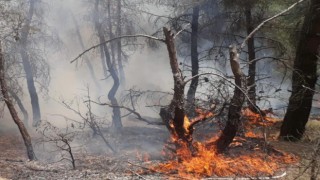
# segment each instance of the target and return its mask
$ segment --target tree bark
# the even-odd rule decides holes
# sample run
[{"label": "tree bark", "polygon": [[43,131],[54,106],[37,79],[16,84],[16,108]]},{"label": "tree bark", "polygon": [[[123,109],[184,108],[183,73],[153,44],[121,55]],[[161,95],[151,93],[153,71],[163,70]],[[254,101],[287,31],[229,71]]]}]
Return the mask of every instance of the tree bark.
[{"label": "tree bark", "polygon": [[26,76],[28,90],[31,100],[32,109],[33,115],[33,126],[35,127],[39,125],[41,120],[40,106],[39,104],[38,95],[35,86],[32,67],[30,62],[30,58],[27,52],[27,44],[28,36],[30,31],[31,23],[33,17],[34,11],[35,2],[34,0],[30,0],[30,6],[28,14],[26,20],[25,24],[22,29],[21,33],[20,46],[20,53],[22,58],[22,62]]},{"label": "tree bark", "polygon": [[317,80],[317,64],[319,52],[320,38],[319,34],[320,30],[320,1],[316,0],[312,0],[310,5],[310,9],[305,18],[300,37],[299,43],[296,52],[296,57],[294,61],[294,70],[292,76],[292,93],[289,100],[289,104],[284,119],[283,123],[281,127],[280,136],[281,139],[293,141],[301,139],[305,130],[305,126],[308,120],[311,111],[313,95],[314,95],[315,84]]},{"label": "tree bark", "polygon": [[176,54],[176,50],[174,40],[174,35],[171,33],[172,32],[165,27],[164,26],[163,30],[165,37],[165,43],[167,46],[167,48],[169,56],[170,64],[173,76],[174,82],[174,91],[173,98],[169,106],[169,111],[173,111],[173,117],[172,124],[173,126],[170,131],[175,133],[174,136],[176,136],[177,140],[181,140],[189,144],[192,142],[192,133],[188,132],[184,125],[185,125],[185,117],[184,102],[185,104],[184,95],[184,89],[185,85],[181,71],[180,71],[178,62]]},{"label": "tree bark", "polygon": [[[106,63],[113,81],[113,85],[108,94],[108,98],[110,101],[113,107],[113,111],[112,122],[113,126],[116,130],[120,130],[122,128],[121,113],[118,102],[115,96],[120,85],[118,74],[115,68],[115,64],[111,62],[111,58],[107,45],[103,43],[102,46]],[[101,24],[99,22],[99,16],[98,18],[99,10],[99,0],[96,0],[95,5],[95,11],[96,15],[95,20],[95,27],[98,34],[99,39],[100,43],[104,42],[105,43],[105,38],[101,28]]]},{"label": "tree bark", "polygon": [[34,153],[32,144],[30,136],[26,128],[23,123],[20,119],[9,96],[8,89],[5,78],[4,58],[3,55],[2,51],[1,42],[0,43],[0,81],[1,91],[5,102],[16,125],[17,125],[24,141],[25,146],[27,151],[27,155],[29,160],[36,160],[35,153]]},{"label": "tree bark", "polygon": [[[254,112],[257,113],[258,113],[257,109],[256,100],[256,81],[255,83],[256,75],[256,63],[255,58],[256,60],[255,47],[254,36],[253,36],[248,39],[248,61],[249,65],[248,72],[248,76],[249,76],[247,81],[248,93],[249,98],[250,102],[248,102],[249,109]],[[249,6],[247,6],[245,12],[246,24],[247,34],[249,35],[254,29],[252,19],[251,7]]]},{"label": "tree bark", "polygon": [[[198,75],[199,71],[198,49],[198,29],[199,21],[199,7],[198,5],[194,7],[193,8],[192,20],[191,29],[192,29],[191,36],[191,60],[192,72],[192,76],[194,76]],[[188,105],[189,106],[188,111],[191,112],[190,115],[193,116],[195,115],[194,106],[195,100],[195,96],[198,85],[199,77],[197,77],[192,79],[189,89],[187,93],[187,97]]]},{"label": "tree bark", "polygon": [[241,111],[243,103],[244,103],[245,97],[241,89],[243,85],[246,81],[245,82],[245,77],[240,68],[239,59],[239,55],[237,49],[238,48],[234,45],[230,47],[230,62],[233,74],[234,74],[235,78],[235,84],[239,87],[235,87],[233,97],[232,97],[228,113],[228,120],[226,125],[221,135],[217,141],[217,150],[219,153],[224,151],[230,144],[233,140],[233,139],[236,135],[240,123]]}]

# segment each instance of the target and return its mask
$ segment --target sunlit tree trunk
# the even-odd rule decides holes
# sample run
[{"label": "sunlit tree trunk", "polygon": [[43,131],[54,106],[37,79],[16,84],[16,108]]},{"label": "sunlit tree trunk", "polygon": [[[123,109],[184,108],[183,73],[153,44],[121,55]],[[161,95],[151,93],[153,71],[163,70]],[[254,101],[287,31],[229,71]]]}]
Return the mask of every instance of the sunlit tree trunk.
[{"label": "sunlit tree trunk", "polygon": [[[199,11],[199,7],[198,5],[194,7],[193,8],[192,20],[191,29],[192,29],[191,36],[191,60],[192,72],[192,76],[194,76],[198,75],[199,71],[198,49],[198,39]],[[195,115],[194,110],[195,96],[198,85],[199,77],[197,77],[192,79],[189,89],[187,93],[187,98],[189,109],[187,110],[191,112],[191,116]]]},{"label": "sunlit tree trunk", "polygon": [[28,90],[31,100],[32,109],[33,115],[33,125],[34,127],[38,126],[41,120],[40,108],[37,91],[36,90],[34,79],[32,67],[30,62],[30,58],[28,53],[27,52],[27,44],[28,36],[30,32],[31,23],[33,16],[34,12],[35,0],[30,0],[30,6],[26,21],[21,31],[20,48],[20,52],[25,73],[26,73],[26,77]]},{"label": "sunlit tree trunk", "polygon": [[178,62],[176,54],[176,50],[174,40],[174,36],[172,32],[166,28],[164,27],[163,29],[165,37],[165,41],[169,55],[170,65],[172,71],[174,82],[174,91],[173,98],[169,106],[169,110],[172,115],[173,115],[173,119],[169,117],[172,122],[173,127],[169,125],[169,129],[171,133],[174,133],[175,138],[176,138],[183,141],[183,142],[190,143],[192,142],[192,133],[188,132],[184,125],[185,121],[185,112],[184,107],[185,103],[184,96],[184,91],[185,85],[181,71],[180,71]]},{"label": "sunlit tree trunk", "polygon": [[292,141],[301,139],[302,136],[305,130],[305,126],[309,118],[310,112],[311,111],[313,95],[314,95],[315,84],[317,80],[317,63],[319,54],[320,38],[319,34],[320,30],[320,0],[312,0],[311,2],[310,9],[305,18],[300,37],[299,43],[296,52],[296,57],[294,61],[294,70],[292,76],[292,93],[289,100],[289,104],[287,109],[282,126],[281,125],[280,137],[286,140],[292,140]]},{"label": "sunlit tree trunk", "polygon": [[26,128],[23,123],[18,116],[18,115],[10,98],[8,91],[8,87],[6,83],[5,76],[5,72],[3,52],[2,53],[1,41],[0,43],[0,82],[1,90],[3,97],[4,100],[16,125],[17,125],[24,141],[25,146],[27,151],[27,155],[29,160],[36,160],[35,153],[34,153],[32,144],[30,136]]},{"label": "sunlit tree trunk", "polygon": [[228,114],[228,119],[225,127],[221,135],[217,141],[217,148],[218,152],[223,152],[230,144],[233,140],[236,135],[237,132],[240,124],[241,110],[245,99],[244,93],[239,88],[243,87],[244,83],[246,83],[244,74],[242,73],[239,62],[239,55],[236,46],[231,46],[229,52],[230,50],[230,62],[232,71],[235,77],[235,83],[238,87],[235,87],[233,96],[230,103]]}]

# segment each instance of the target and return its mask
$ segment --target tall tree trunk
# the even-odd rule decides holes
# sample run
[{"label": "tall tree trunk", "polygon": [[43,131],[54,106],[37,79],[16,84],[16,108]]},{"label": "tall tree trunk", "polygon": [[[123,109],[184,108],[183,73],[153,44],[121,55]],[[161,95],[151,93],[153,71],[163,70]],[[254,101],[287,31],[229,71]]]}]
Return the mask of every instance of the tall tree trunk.
[{"label": "tall tree trunk", "polygon": [[6,83],[5,76],[4,59],[2,51],[1,42],[0,43],[0,81],[1,91],[5,102],[16,125],[17,125],[24,141],[25,147],[26,145],[27,155],[29,160],[36,160],[35,153],[34,153],[32,144],[30,136],[26,128],[23,123],[18,116],[18,115],[11,100],[8,92],[8,88]]},{"label": "tall tree trunk", "polygon": [[221,135],[217,141],[217,148],[218,152],[223,152],[229,145],[233,140],[233,139],[236,135],[240,123],[241,111],[243,103],[244,103],[245,97],[243,93],[240,88],[246,83],[244,74],[242,73],[239,62],[239,55],[237,49],[238,48],[234,45],[235,46],[230,46],[230,62],[233,74],[234,74],[235,78],[235,84],[239,87],[235,87],[233,97],[232,97],[228,113],[228,120],[226,125]]},{"label": "tall tree trunk", "polygon": [[[117,40],[117,53],[118,65],[120,81],[122,87],[125,87],[125,76],[123,64],[122,57],[122,46],[121,39]],[[117,35],[119,38],[122,34],[122,11],[122,0],[118,0],[117,9]]]},{"label": "tall tree trunk", "polygon": [[28,90],[31,100],[32,109],[33,115],[33,126],[35,127],[39,125],[41,120],[40,108],[37,91],[36,91],[32,67],[30,62],[30,58],[27,52],[27,44],[28,36],[30,31],[31,23],[33,16],[34,12],[35,0],[30,0],[30,6],[26,21],[23,27],[21,32],[20,47],[20,53],[22,58],[22,62],[26,76]]},{"label": "tall tree trunk", "polygon": [[[191,60],[192,72],[192,76],[194,76],[198,75],[199,71],[198,48],[198,39],[199,11],[199,7],[198,5],[194,7],[193,8],[192,21],[191,30],[192,28],[191,37]],[[194,106],[195,100],[195,96],[198,85],[199,77],[197,77],[192,79],[189,89],[187,93],[187,97],[188,105],[189,106],[188,111],[191,112],[190,115],[193,116],[195,115]]]},{"label": "tall tree trunk", "polygon": [[[92,65],[89,59],[88,60],[88,56],[84,56],[85,63],[86,63],[91,76],[91,78],[94,82],[97,88],[99,89],[101,88],[99,83],[98,82]],[[85,50],[85,45],[84,47],[83,39],[80,32],[79,26],[76,19],[75,18],[73,14],[72,16],[75,26],[76,30],[76,34],[78,38],[80,45],[83,51]]]},{"label": "tall tree trunk", "polygon": [[292,93],[289,100],[289,104],[284,119],[282,126],[281,125],[280,138],[287,140],[292,140],[292,141],[301,139],[302,136],[305,130],[305,126],[308,120],[311,111],[313,95],[314,95],[315,84],[317,80],[317,64],[319,52],[320,38],[319,34],[320,30],[320,1],[316,0],[311,1],[310,9],[305,18],[300,37],[299,43],[296,52],[296,57],[294,61],[294,69],[292,77]]},{"label": "tall tree trunk", "polygon": [[[115,64],[111,62],[111,57],[107,46],[105,43],[102,45],[104,54],[105,60],[111,76],[113,80],[113,85],[108,94],[108,98],[110,101],[113,107],[113,116],[112,118],[113,126],[116,130],[120,130],[122,128],[121,113],[118,102],[115,96],[120,85],[118,74],[115,68]],[[95,11],[96,15],[95,20],[95,27],[98,34],[99,39],[100,43],[105,42],[105,38],[101,28],[101,24],[99,22],[99,16],[98,18],[99,12],[99,0],[95,0]]]},{"label": "tall tree trunk", "polygon": [[[255,49],[254,36],[252,36],[252,37],[248,39],[248,61],[249,65],[248,72],[248,77],[249,75],[247,82],[248,90],[248,94],[250,102],[248,102],[248,105],[251,111],[258,113],[257,111],[256,100],[256,81],[255,83],[256,75],[256,63],[255,59],[256,59]],[[249,35],[254,29],[252,19],[251,7],[249,6],[247,6],[245,12],[246,24],[247,34]]]}]

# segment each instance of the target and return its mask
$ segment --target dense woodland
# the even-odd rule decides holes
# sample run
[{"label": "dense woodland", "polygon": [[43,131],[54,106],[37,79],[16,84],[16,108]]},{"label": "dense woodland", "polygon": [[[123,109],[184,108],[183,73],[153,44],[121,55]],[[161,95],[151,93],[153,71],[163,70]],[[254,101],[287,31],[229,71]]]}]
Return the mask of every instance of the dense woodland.
[{"label": "dense woodland", "polygon": [[[13,153],[8,144],[23,144],[21,159],[3,154],[0,159],[0,167],[9,167],[5,170],[0,170],[0,177],[11,179],[60,179],[59,174],[66,174],[63,178],[74,179],[195,179],[220,177],[258,179],[272,178],[317,180],[320,176],[320,126],[318,64],[320,44],[320,0],[314,0],[161,0],[0,0],[0,69],[1,101],[0,140],[3,151]],[[9,138],[12,134],[22,140],[17,142]],[[104,158],[114,158],[107,163]]]}]

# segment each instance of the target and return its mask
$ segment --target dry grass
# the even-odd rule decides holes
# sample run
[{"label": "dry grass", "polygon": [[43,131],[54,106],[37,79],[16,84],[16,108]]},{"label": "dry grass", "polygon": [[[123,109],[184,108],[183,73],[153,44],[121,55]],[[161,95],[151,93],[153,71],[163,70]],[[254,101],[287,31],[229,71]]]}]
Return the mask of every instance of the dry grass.
[{"label": "dry grass", "polygon": [[312,143],[317,142],[320,138],[320,121],[316,120],[309,120],[306,126],[306,130],[303,138],[303,141],[307,142],[311,142]]}]

